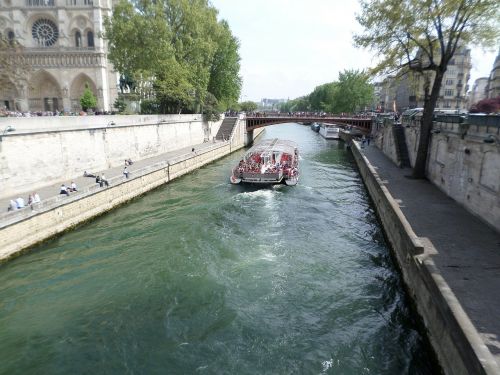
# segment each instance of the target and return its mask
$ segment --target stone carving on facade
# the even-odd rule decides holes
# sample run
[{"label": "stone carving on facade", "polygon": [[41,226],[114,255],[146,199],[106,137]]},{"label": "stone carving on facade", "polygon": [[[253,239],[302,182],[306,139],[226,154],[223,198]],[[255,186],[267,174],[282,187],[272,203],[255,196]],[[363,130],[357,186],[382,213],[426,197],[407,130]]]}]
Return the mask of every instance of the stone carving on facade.
[{"label": "stone carving on facade", "polygon": [[[76,1],[74,2],[45,0],[12,0],[13,8],[0,7],[0,33],[13,31],[15,38],[22,46],[21,53],[10,57],[20,62],[25,61],[30,67],[30,72],[25,75],[30,84],[24,86],[18,82],[13,82],[17,89],[7,97],[6,90],[0,90],[0,103],[7,103],[9,108],[19,108],[18,103],[23,103],[23,110],[39,111],[54,110],[79,111],[80,107],[78,93],[81,89],[84,81],[89,83],[91,89],[98,98],[98,110],[110,110],[117,93],[117,78],[112,66],[106,59],[106,51],[101,48],[95,48],[94,39],[103,29],[102,19],[110,14],[107,2]],[[76,39],[75,31],[80,33],[82,39]],[[73,91],[75,81],[77,88]],[[0,0],[4,5],[6,0]]]}]

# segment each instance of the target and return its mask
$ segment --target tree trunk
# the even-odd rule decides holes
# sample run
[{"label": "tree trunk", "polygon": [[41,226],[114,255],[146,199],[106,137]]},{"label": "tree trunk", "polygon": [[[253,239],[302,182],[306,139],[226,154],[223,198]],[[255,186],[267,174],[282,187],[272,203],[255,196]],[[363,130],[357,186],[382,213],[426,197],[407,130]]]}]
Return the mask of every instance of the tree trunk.
[{"label": "tree trunk", "polygon": [[421,121],[419,141],[415,162],[412,175],[413,178],[422,179],[426,177],[425,173],[426,171],[427,159],[431,133],[433,121],[434,113],[445,71],[438,69],[433,84],[430,96],[425,98],[423,115]]}]

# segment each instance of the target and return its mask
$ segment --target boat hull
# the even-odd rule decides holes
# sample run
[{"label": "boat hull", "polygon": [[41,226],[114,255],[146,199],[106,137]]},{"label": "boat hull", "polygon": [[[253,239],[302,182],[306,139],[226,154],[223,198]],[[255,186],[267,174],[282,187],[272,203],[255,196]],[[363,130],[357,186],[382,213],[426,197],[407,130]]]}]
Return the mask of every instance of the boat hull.
[{"label": "boat hull", "polygon": [[230,178],[230,183],[235,184],[271,185],[280,184],[285,184],[292,186],[297,184],[299,171],[298,168],[298,149],[295,143],[290,141],[276,139],[264,140],[264,141],[250,149],[240,161],[238,165],[233,169]]},{"label": "boat hull", "polygon": [[335,126],[331,124],[322,124],[319,130],[319,134],[322,136],[326,139],[331,139],[336,140],[340,139],[340,127]]}]

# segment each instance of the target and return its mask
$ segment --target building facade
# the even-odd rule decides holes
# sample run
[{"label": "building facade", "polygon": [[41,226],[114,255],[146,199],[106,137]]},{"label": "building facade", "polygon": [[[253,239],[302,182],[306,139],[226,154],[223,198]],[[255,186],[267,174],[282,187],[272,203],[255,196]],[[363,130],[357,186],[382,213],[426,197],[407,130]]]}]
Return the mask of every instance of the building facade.
[{"label": "building facade", "polygon": [[[421,74],[410,72],[398,77],[391,76],[387,77],[383,84],[381,105],[387,111],[396,111],[401,112],[407,109],[424,107],[424,103],[426,88],[430,91],[434,77],[434,72],[428,72]],[[436,106],[437,109],[462,110],[468,110],[468,105],[467,95],[468,87],[467,83],[470,78],[471,64],[470,48],[458,48],[449,64],[443,80]]]},{"label": "building facade", "polygon": [[487,91],[488,91],[488,97],[491,98],[495,98],[500,96],[500,50],[499,48],[499,52],[495,60],[493,68],[490,74]]},{"label": "building facade", "polygon": [[473,105],[486,98],[487,98],[488,92],[487,93],[488,89],[489,78],[487,77],[483,77],[476,79],[472,87],[472,89],[470,93],[469,102],[469,108],[473,106]]},{"label": "building facade", "polygon": [[89,87],[98,100],[97,110],[110,110],[117,95],[117,75],[107,57],[106,42],[98,36],[103,30],[104,17],[111,15],[112,0],[0,0],[0,32],[3,38],[22,46],[12,58],[24,63],[28,68],[23,78],[16,77],[6,81],[0,88],[0,106],[11,110],[26,111],[79,111],[81,108],[79,100],[85,88]]}]

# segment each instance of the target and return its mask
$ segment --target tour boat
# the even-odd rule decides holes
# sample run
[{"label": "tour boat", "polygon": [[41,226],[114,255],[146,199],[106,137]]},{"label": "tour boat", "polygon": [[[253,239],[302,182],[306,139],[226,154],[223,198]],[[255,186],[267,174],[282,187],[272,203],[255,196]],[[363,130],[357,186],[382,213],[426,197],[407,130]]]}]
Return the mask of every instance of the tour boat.
[{"label": "tour boat", "polygon": [[321,135],[326,139],[340,139],[340,133],[339,135],[340,128],[338,125],[334,124],[325,123],[321,123],[319,131],[320,135]]},{"label": "tour boat", "polygon": [[278,184],[283,183],[290,186],[296,185],[299,178],[298,161],[299,157],[297,144],[294,142],[275,138],[262,141],[258,144],[250,148],[238,164],[232,171],[230,182],[233,184],[247,183],[252,184]]}]

